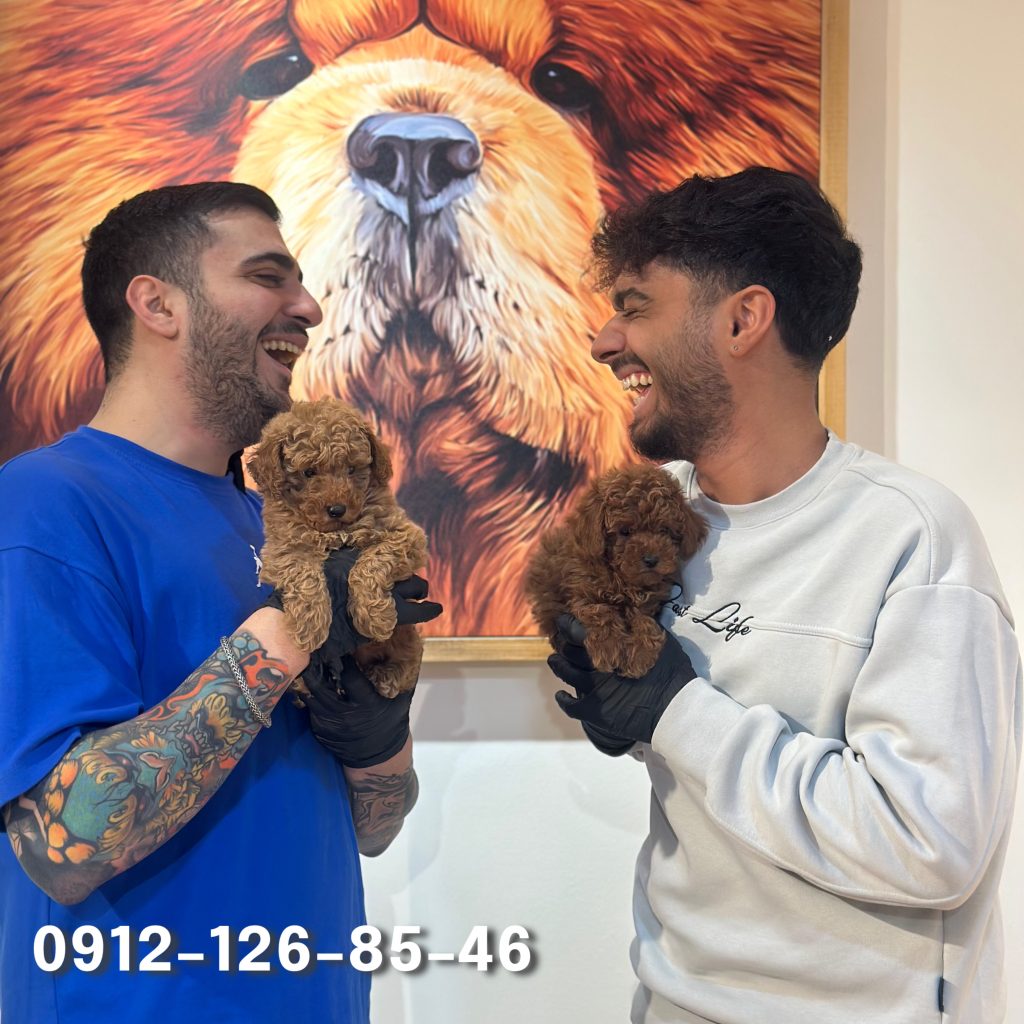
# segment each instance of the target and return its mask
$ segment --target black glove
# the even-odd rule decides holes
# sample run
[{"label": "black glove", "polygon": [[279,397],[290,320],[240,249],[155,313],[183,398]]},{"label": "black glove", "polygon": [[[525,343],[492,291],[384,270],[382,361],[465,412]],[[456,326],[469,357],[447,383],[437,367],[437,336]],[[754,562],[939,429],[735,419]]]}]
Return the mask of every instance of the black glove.
[{"label": "black glove", "polygon": [[308,707],[310,727],[315,737],[347,767],[364,768],[382,763],[399,752],[409,736],[409,714],[413,691],[402,692],[392,699],[380,695],[351,659],[346,659],[338,675],[325,666],[320,670],[303,672],[302,677],[310,693],[302,697]]},{"label": "black glove", "polygon": [[439,603],[425,600],[428,594],[429,586],[425,579],[417,574],[396,583],[392,590],[392,595],[396,603],[397,625],[415,625],[431,621],[442,614],[443,606]]},{"label": "black glove", "polygon": [[[696,677],[690,660],[674,637],[668,634],[657,661],[650,671],[637,679],[624,678],[610,672],[602,672],[580,667],[561,652],[548,657],[548,663],[554,674],[577,690],[576,698],[565,691],[555,693],[556,702],[567,715],[598,731],[597,735],[607,740],[649,742],[665,709],[687,682]],[[559,624],[560,632],[565,632],[569,641],[577,642],[585,635],[579,622],[575,620],[567,631]]]},{"label": "black glove", "polygon": [[[556,623],[557,631],[554,640],[554,646],[574,668],[594,672],[594,667],[583,642],[586,636],[586,629],[579,621],[570,615],[564,614],[559,616]],[[584,732],[595,748],[600,752],[612,757],[620,756],[632,749],[635,744],[633,740],[615,736],[585,721],[580,721]]]}]

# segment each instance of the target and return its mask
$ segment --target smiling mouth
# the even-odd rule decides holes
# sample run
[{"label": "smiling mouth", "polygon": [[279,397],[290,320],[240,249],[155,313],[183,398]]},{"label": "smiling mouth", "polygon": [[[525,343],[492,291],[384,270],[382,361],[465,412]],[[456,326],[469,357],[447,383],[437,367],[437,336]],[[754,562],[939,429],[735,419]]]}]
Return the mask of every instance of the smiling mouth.
[{"label": "smiling mouth", "polygon": [[650,373],[632,373],[621,380],[622,389],[629,393],[634,403],[634,407],[639,404],[647,394],[653,383],[653,379]]},{"label": "smiling mouth", "polygon": [[292,369],[304,348],[282,338],[262,339],[260,343],[265,352],[273,359],[288,370]]}]

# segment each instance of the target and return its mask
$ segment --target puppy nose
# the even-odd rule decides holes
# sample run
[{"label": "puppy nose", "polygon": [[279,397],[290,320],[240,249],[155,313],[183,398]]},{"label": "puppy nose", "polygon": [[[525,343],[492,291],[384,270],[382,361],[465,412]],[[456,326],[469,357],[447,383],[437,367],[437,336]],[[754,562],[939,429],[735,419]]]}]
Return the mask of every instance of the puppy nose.
[{"label": "puppy nose", "polygon": [[333,518],[341,518],[345,514],[347,506],[340,504],[335,504],[327,507],[327,514]]},{"label": "puppy nose", "polygon": [[347,154],[353,174],[353,183],[380,206],[401,218],[406,224],[433,215],[473,189],[482,160],[482,150],[476,135],[461,121],[437,114],[378,114],[366,118],[352,131],[347,143]]},{"label": "puppy nose", "polygon": [[659,561],[659,559],[657,555],[648,554],[643,557],[643,561],[646,566],[650,568],[656,567]]}]

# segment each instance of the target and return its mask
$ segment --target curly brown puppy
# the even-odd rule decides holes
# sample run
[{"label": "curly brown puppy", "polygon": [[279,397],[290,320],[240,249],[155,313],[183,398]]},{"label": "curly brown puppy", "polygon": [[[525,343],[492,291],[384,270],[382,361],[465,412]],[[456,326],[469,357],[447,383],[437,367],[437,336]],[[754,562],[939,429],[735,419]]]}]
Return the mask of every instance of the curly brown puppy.
[{"label": "curly brown puppy", "polygon": [[557,616],[568,611],[588,629],[585,646],[595,668],[635,678],[647,672],[656,662],[666,634],[654,619],[678,577],[679,563],[696,553],[706,535],[707,525],[689,506],[677,481],[661,469],[648,465],[635,465],[605,474],[593,482],[564,524],[543,535],[526,573],[526,592],[535,618],[544,633],[554,642]]},{"label": "curly brown puppy", "polygon": [[282,593],[286,625],[297,646],[310,652],[326,640],[333,615],[322,565],[329,552],[345,546],[361,550],[349,575],[349,612],[356,630],[372,642],[356,649],[355,660],[381,693],[389,698],[414,686],[424,643],[414,626],[396,626],[396,610],[391,591],[394,584],[422,567],[426,559],[426,537],[397,504],[388,484],[392,472],[388,450],[354,408],[339,400],[327,398],[312,402],[295,402],[290,411],[275,416],[267,425],[247,467],[263,494],[265,535],[261,577]]}]

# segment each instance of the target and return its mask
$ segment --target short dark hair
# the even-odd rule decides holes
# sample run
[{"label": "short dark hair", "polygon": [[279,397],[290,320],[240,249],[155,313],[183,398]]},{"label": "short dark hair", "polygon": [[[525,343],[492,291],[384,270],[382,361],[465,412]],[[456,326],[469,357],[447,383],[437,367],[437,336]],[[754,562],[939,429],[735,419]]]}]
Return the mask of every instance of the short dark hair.
[{"label": "short dark hair", "polygon": [[655,260],[685,273],[716,297],[757,283],[772,292],[776,303],[776,323],[784,346],[803,367],[816,370],[847,331],[857,299],[862,262],[860,247],[850,238],[836,209],[816,186],[796,174],[765,167],[753,167],[727,177],[692,176],[670,191],[654,192],[641,201],[608,214],[592,240],[592,270],[597,286],[606,291],[622,272],[638,274]]},{"label": "short dark hair", "polygon": [[125,365],[130,347],[132,313],[124,297],[130,280],[141,274],[151,275],[194,294],[200,287],[198,257],[214,238],[207,219],[211,215],[251,207],[278,223],[281,215],[271,196],[251,185],[220,180],[162,187],[136,195],[111,210],[86,239],[82,273],[82,291],[86,316],[100,343],[107,382]]}]

